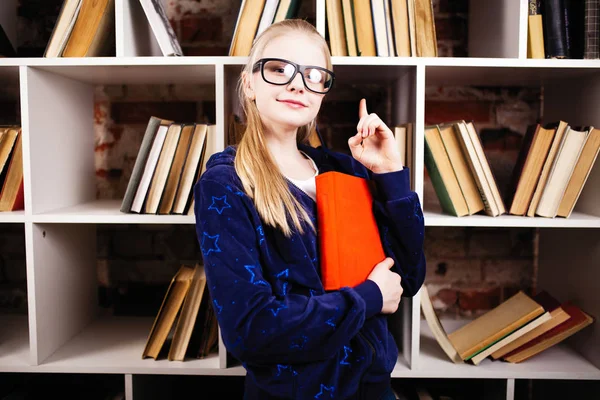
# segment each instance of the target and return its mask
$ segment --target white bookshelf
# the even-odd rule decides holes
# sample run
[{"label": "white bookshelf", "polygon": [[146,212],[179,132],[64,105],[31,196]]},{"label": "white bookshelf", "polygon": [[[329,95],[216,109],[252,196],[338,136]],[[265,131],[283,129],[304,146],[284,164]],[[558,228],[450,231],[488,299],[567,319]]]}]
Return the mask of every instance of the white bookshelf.
[{"label": "white bookshelf", "polygon": [[[226,348],[220,340],[219,353],[206,359],[178,362],[140,358],[152,319],[101,316],[97,307],[96,228],[99,224],[194,224],[194,217],[124,214],[119,211],[120,200],[95,200],[93,113],[93,94],[96,84],[199,84],[214,88],[218,150],[225,148],[225,129],[230,111],[238,106],[235,90],[236,77],[246,57],[161,57],[137,0],[116,0],[117,57],[77,59],[10,58],[0,59],[0,83],[18,85],[23,129],[25,211],[0,214],[0,223],[24,223],[27,265],[28,313],[26,317],[0,316],[0,372],[94,373],[123,375],[126,399],[134,399],[133,383],[137,375],[199,375],[244,376],[243,367],[227,364]],[[544,86],[544,115],[573,123],[600,126],[600,115],[596,111],[600,98],[600,60],[526,60],[526,0],[482,1],[471,1],[470,32],[471,52],[478,57],[460,58],[417,58],[333,57],[333,63],[340,82],[381,82],[391,87],[392,123],[413,122],[416,129],[414,187],[423,204],[423,135],[425,115],[425,88],[430,85],[459,85]],[[539,285],[564,300],[570,298],[588,312],[600,318],[600,298],[596,284],[600,279],[600,167],[596,165],[570,219],[525,218],[506,215],[494,218],[481,215],[457,218],[424,209],[426,226],[532,227],[540,229]],[[403,334],[398,361],[392,375],[396,378],[477,378],[505,381],[506,399],[513,399],[515,382],[521,379],[600,380],[600,325],[596,323],[568,342],[519,365],[484,360],[479,366],[452,364],[437,345],[420,316],[419,296],[403,300],[400,327]],[[324,0],[315,0],[317,28],[325,33]],[[495,10],[505,16],[490,25],[480,23]],[[449,328],[465,321],[446,321]]]}]

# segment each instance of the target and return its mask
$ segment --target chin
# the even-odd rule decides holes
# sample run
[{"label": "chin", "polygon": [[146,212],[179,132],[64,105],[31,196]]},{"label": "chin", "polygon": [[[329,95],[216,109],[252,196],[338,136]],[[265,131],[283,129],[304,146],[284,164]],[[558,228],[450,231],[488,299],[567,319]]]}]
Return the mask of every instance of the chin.
[{"label": "chin", "polygon": [[277,122],[276,123],[286,127],[293,128],[298,128],[302,126],[306,125],[312,121],[313,120],[307,120],[303,118],[302,119],[298,118],[287,118],[289,119],[275,121]]}]

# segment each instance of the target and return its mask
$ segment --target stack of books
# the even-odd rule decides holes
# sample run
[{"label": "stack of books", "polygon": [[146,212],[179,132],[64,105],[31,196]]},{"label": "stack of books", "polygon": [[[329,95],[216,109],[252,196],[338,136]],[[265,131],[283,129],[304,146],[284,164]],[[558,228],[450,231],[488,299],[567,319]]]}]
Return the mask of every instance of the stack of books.
[{"label": "stack of books", "polygon": [[274,23],[287,19],[294,18],[297,14],[300,3],[300,0],[243,0],[241,5],[229,51],[229,56],[248,56],[254,40],[269,26]]},{"label": "stack of books", "polygon": [[561,342],[594,322],[594,318],[569,301],[561,303],[544,290],[532,297],[520,291],[496,307],[449,334],[446,333],[435,312],[426,285],[421,287],[421,308],[428,325],[437,341],[452,362],[459,363],[467,362],[477,365],[487,358],[515,363],[524,361]]},{"label": "stack of books", "polygon": [[207,161],[216,150],[215,145],[216,126],[211,124],[189,123],[176,123],[172,121],[152,116],[149,121],[135,162],[121,206],[120,211],[126,213],[155,214],[170,214],[191,215],[193,211],[193,187],[205,170]]},{"label": "stack of books", "polygon": [[21,126],[4,126],[0,128],[0,211],[12,211],[24,209],[23,164],[22,136]]},{"label": "stack of books", "polygon": [[166,352],[168,361],[183,361],[187,358],[201,359],[218,350],[218,324],[206,282],[204,266],[200,264],[190,265],[182,264],[176,274],[172,279],[148,336],[142,355],[143,359],[147,358],[160,359]]},{"label": "stack of books", "polygon": [[328,34],[332,56],[383,56],[387,57],[402,56],[437,57],[437,44],[432,0],[326,0],[326,14]]},{"label": "stack of books", "polygon": [[461,217],[481,212],[494,217],[506,212],[503,200],[498,189],[494,175],[490,167],[474,125],[472,121],[459,120],[436,125],[426,126],[424,134],[425,138],[425,150],[424,163],[443,211],[448,214]]},{"label": "stack of books", "polygon": [[512,174],[511,185],[507,193],[511,198],[510,214],[549,217],[570,217],[589,174],[594,164],[600,149],[600,131],[592,126],[572,127],[565,121],[558,121],[545,125],[536,124],[529,126],[524,138],[523,143]]}]

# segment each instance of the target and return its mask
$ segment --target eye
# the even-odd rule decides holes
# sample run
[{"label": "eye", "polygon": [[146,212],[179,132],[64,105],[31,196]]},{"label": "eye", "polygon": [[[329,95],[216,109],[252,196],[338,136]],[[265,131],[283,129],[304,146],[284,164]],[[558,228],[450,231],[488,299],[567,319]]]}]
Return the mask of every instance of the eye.
[{"label": "eye", "polygon": [[307,77],[310,81],[317,83],[318,83],[322,82],[323,78],[323,74],[319,70],[315,69],[311,69],[308,74]]},{"label": "eye", "polygon": [[292,76],[293,73],[295,69],[294,66],[290,65],[291,64],[287,64],[283,67],[283,71],[284,75],[289,77]]}]

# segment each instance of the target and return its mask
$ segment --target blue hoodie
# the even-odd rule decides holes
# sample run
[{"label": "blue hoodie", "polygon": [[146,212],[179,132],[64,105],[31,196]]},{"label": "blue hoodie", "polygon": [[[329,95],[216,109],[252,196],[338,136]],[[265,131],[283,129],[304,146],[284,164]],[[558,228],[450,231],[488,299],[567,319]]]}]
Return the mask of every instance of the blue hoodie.
[{"label": "blue hoodie", "polygon": [[[398,357],[398,348],[387,327],[387,316],[381,313],[382,296],[378,286],[371,279],[353,288],[343,288],[337,291],[324,291],[320,277],[318,239],[308,225],[302,235],[295,231],[291,238],[286,238],[282,232],[263,223],[252,201],[245,193],[234,167],[235,147],[229,146],[223,151],[210,156],[205,172],[194,188],[197,238],[201,247],[209,290],[226,348],[246,369],[246,399],[378,399],[384,392]],[[380,174],[372,173],[351,156],[321,147],[316,148],[299,143],[298,147],[315,161],[320,173],[337,171],[375,180],[377,191],[373,207],[380,231],[385,254],[395,260],[392,270],[400,274],[404,297],[413,297],[422,284],[425,276],[425,260],[423,251],[424,225],[422,210],[416,193],[409,190],[409,170]],[[301,203],[318,229],[316,202],[288,180],[291,192]]]}]

